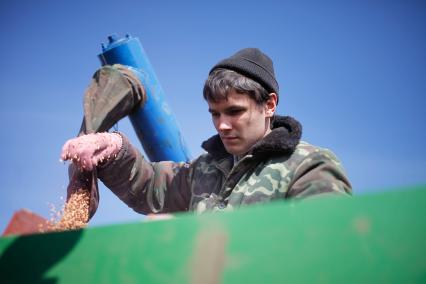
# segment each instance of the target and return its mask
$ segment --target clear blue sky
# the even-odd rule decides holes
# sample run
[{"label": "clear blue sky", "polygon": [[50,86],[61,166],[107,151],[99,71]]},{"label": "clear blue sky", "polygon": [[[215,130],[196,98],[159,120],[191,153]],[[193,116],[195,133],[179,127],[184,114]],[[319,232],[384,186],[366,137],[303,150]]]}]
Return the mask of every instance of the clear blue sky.
[{"label": "clear blue sky", "polygon": [[[202,86],[209,70],[217,61],[245,47],[259,47],[273,59],[281,91],[278,113],[293,116],[304,125],[303,140],[332,149],[343,161],[356,195],[414,185],[426,184],[425,110],[426,78],[426,7],[425,1],[246,1],[127,1],[41,1],[1,0],[0,5],[0,60],[2,68],[0,79],[1,162],[0,167],[0,232],[4,229],[13,212],[21,208],[27,208],[46,217],[50,215],[47,202],[60,204],[60,196],[65,196],[67,181],[67,167],[58,161],[61,147],[66,140],[76,135],[82,119],[82,97],[93,73],[101,66],[96,56],[101,52],[101,45],[112,32],[122,36],[128,33],[140,39],[151,61],[194,157],[201,153],[200,143],[215,133],[206,105],[202,98]],[[141,218],[102,186],[100,207],[90,225],[135,221]],[[117,127],[141,148],[128,120],[124,119]]]}]

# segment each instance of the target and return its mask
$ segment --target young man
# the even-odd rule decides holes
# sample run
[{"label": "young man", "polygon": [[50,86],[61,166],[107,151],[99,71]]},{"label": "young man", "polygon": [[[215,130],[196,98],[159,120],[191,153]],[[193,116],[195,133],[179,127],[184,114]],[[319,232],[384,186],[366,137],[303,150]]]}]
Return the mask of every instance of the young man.
[{"label": "young man", "polygon": [[[101,133],[85,135],[68,141],[64,146],[61,156],[63,160],[71,160],[78,166],[89,171],[97,169],[98,178],[131,208],[140,213],[163,213],[192,210],[200,212],[232,209],[245,205],[281,199],[303,198],[320,194],[351,194],[351,186],[338,159],[332,152],[300,141],[302,128],[294,118],[275,115],[279,94],[279,88],[274,73],[273,64],[270,58],[258,49],[246,48],[221,61],[211,69],[205,84],[203,94],[207,102],[217,134],[204,142],[202,146],[207,152],[190,163],[175,163],[167,161],[155,163],[150,163],[132,146],[124,135],[119,133]],[[71,180],[69,190],[78,188],[78,182]]]}]

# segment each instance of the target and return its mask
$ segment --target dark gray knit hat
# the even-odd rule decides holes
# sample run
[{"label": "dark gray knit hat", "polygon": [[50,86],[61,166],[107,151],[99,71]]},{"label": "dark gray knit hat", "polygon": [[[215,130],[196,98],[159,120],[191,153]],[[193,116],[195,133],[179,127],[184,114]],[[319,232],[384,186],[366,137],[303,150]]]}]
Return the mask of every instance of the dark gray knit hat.
[{"label": "dark gray knit hat", "polygon": [[230,57],[223,60],[218,63],[210,70],[209,75],[214,70],[218,68],[222,68],[232,70],[237,72],[257,82],[263,86],[268,92],[273,92],[279,95],[279,87],[278,83],[275,78],[273,63],[271,59],[265,54],[257,48],[246,48],[239,51]]}]

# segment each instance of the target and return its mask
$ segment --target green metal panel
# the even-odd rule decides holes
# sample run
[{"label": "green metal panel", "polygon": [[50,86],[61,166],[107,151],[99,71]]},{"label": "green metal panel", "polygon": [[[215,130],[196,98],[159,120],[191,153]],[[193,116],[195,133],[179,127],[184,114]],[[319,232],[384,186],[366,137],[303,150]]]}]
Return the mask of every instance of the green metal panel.
[{"label": "green metal panel", "polygon": [[426,187],[415,189],[344,198],[331,197],[306,200],[299,202],[280,202],[259,206],[248,207],[237,211],[202,215],[182,214],[171,220],[99,227],[70,232],[44,234],[19,237],[0,238],[0,283],[265,283],[282,282],[327,283],[414,283],[426,283]]}]

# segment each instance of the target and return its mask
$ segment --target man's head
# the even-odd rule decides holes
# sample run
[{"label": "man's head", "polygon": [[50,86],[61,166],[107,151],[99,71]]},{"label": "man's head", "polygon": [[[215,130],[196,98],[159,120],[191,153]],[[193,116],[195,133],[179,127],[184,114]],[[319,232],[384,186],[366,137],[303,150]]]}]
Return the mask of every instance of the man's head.
[{"label": "man's head", "polygon": [[221,61],[212,68],[204,86],[203,97],[207,100],[215,127],[218,132],[227,151],[234,155],[241,156],[248,152],[252,146],[270,132],[270,125],[278,100],[278,93],[279,87],[274,75],[273,65],[271,59],[259,50],[254,48],[247,48],[238,52],[232,56]]}]

